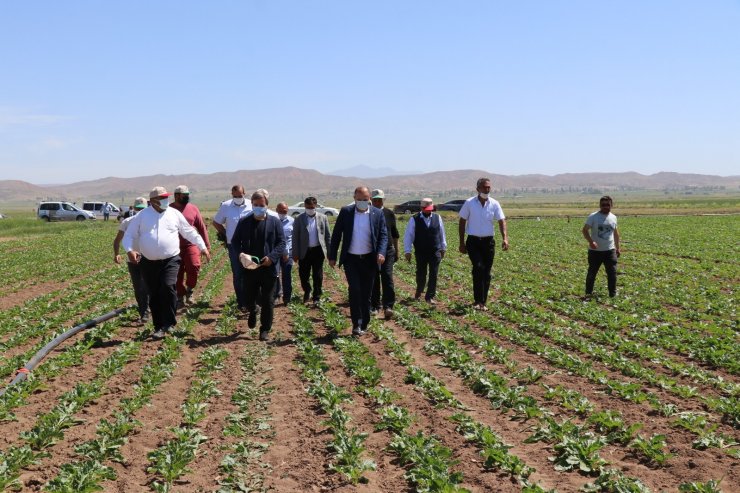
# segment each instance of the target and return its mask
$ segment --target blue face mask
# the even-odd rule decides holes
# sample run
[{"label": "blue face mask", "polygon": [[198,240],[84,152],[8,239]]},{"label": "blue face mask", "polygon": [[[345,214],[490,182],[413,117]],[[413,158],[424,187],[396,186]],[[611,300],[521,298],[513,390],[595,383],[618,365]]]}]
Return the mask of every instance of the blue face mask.
[{"label": "blue face mask", "polygon": [[355,202],[356,208],[360,211],[364,211],[368,209],[370,204],[371,203],[367,200],[356,200]]},{"label": "blue face mask", "polygon": [[159,207],[162,209],[166,209],[169,205],[169,199],[167,198],[162,198],[161,200],[160,198],[160,203]]},{"label": "blue face mask", "polygon": [[260,206],[253,206],[252,208],[254,216],[257,217],[263,217],[266,215],[267,209],[266,207]]}]

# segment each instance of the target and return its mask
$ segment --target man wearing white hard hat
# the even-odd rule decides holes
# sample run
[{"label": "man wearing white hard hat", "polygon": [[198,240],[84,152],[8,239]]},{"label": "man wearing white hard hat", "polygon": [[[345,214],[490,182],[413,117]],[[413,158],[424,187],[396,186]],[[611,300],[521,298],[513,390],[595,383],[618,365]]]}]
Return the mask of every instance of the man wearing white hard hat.
[{"label": "man wearing white hard hat", "polygon": [[175,285],[180,264],[180,246],[179,235],[197,245],[202,255],[210,261],[210,253],[204,240],[179,211],[169,207],[169,194],[164,187],[158,186],[151,190],[149,196],[150,206],[134,216],[124,235],[122,243],[130,262],[140,264],[142,273],[150,295],[150,308],[155,331],[152,335],[155,339],[164,338],[176,325],[177,298]]}]

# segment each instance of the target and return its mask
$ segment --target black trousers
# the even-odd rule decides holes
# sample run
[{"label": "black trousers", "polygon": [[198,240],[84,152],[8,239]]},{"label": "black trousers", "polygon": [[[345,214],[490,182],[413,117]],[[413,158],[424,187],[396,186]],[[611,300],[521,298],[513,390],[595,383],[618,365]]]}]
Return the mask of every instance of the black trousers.
[{"label": "black trousers", "polygon": [[180,256],[174,256],[167,259],[159,260],[151,260],[141,257],[140,263],[141,273],[149,293],[149,305],[155,330],[176,325],[177,294],[175,286],[180,265]]},{"label": "black trousers", "polygon": [[[387,251],[387,256],[376,277],[372,292],[371,301],[371,306],[373,309],[388,308],[393,309],[395,302],[395,291],[393,275],[393,270],[396,254],[394,248]],[[381,286],[382,288],[382,306],[381,303]]]},{"label": "black trousers", "polygon": [[[317,246],[308,249],[304,258],[299,261],[298,269],[301,286],[304,292],[304,300],[307,300],[313,294],[312,300],[316,301],[320,300],[322,294],[323,276],[323,266],[325,257],[321,246]],[[313,278],[313,292],[311,286],[310,280],[311,275]]]},{"label": "black trousers", "polygon": [[128,268],[132,283],[140,317],[143,317],[146,313],[149,307],[149,296],[147,287],[142,274],[141,265],[128,262],[127,263]]},{"label": "black trousers", "polygon": [[602,264],[604,265],[607,277],[608,290],[611,297],[616,296],[617,274],[617,257],[615,248],[607,251],[588,250],[588,262],[589,266],[586,278],[586,294],[592,294],[594,285],[595,279]]},{"label": "black trousers", "polygon": [[347,279],[351,318],[353,327],[359,327],[365,331],[370,321],[370,297],[378,270],[377,258],[375,254],[357,255],[348,254],[344,263],[345,274]]},{"label": "black trousers", "polygon": [[260,306],[260,331],[270,331],[273,321],[274,299],[273,295],[277,278],[274,274],[271,268],[261,267],[253,270],[243,269],[243,288],[246,301],[246,306],[249,312],[255,311],[258,303]]},{"label": "black trousers", "polygon": [[[439,266],[441,262],[441,256],[440,252],[427,252],[416,250],[415,254],[416,268],[416,290],[419,294],[424,291],[426,286],[425,298],[427,301],[436,298],[436,293],[438,273]],[[427,283],[427,272],[428,274],[428,286]]]},{"label": "black trousers", "polygon": [[485,304],[487,301],[490,284],[492,277],[491,272],[495,254],[495,245],[493,237],[478,237],[469,235],[466,240],[466,246],[468,254],[472,264],[472,271],[474,302],[477,304]]}]

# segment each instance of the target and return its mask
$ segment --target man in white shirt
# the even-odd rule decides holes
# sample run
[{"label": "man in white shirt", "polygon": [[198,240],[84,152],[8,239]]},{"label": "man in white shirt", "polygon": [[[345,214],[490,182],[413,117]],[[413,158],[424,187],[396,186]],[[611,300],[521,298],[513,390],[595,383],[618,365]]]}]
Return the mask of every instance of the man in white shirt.
[{"label": "man in white shirt", "polygon": [[[127,265],[130,275],[138,308],[141,323],[146,323],[149,319],[148,311],[149,301],[148,291],[142,276],[140,265],[129,261],[128,260]],[[115,263],[120,264],[122,259],[119,253],[120,245],[122,239],[131,221],[136,214],[147,207],[147,200],[143,197],[137,197],[132,208],[132,213],[120,223],[119,229],[113,243],[114,255],[114,259]],[[138,242],[135,242],[133,249],[138,251]]]},{"label": "man in white shirt", "polygon": [[245,199],[245,191],[243,186],[236,184],[231,189],[232,199],[223,202],[213,219],[213,225],[219,234],[226,242],[232,271],[233,285],[237,300],[237,305],[241,311],[246,311],[246,299],[244,294],[242,276],[243,278],[243,269],[239,261],[239,253],[231,245],[234,232],[240,220],[251,212],[252,208],[251,202]]},{"label": "man in white shirt", "polygon": [[155,330],[152,336],[156,339],[162,339],[176,324],[177,295],[175,286],[180,265],[180,235],[198,247],[207,260],[210,260],[210,253],[203,239],[178,210],[169,207],[169,194],[164,187],[157,186],[150,193],[150,206],[134,216],[124,235],[122,244],[130,262],[140,264],[142,274],[150,295],[150,309]]},{"label": "man in white shirt", "polygon": [[[317,201],[316,197],[310,196],[304,199],[305,212],[299,215],[294,222],[291,250],[294,262],[298,263],[299,277],[304,294],[303,303],[308,303],[312,298],[314,305],[318,305],[322,294],[324,261],[327,255],[331,239],[331,233],[327,217],[323,214],[316,211]],[[310,281],[313,277],[313,290]]]},{"label": "man in white shirt", "polygon": [[609,296],[612,297],[616,296],[617,275],[617,259],[621,255],[620,244],[620,236],[617,227],[617,217],[610,212],[613,202],[611,196],[603,196],[600,200],[600,210],[589,215],[582,229],[582,234],[589,244],[588,257],[589,266],[586,279],[586,296],[592,296],[595,278],[603,262],[606,271]]},{"label": "man in white shirt", "polygon": [[388,238],[383,211],[370,205],[370,192],[367,187],[361,186],[354,190],[354,204],[343,207],[340,211],[332,233],[328,258],[331,268],[336,265],[338,256],[340,266],[344,266],[347,280],[353,335],[360,336],[366,332],[370,319],[370,298],[377,273],[384,262],[387,250]]},{"label": "man in white shirt", "polygon": [[[416,289],[415,298],[419,299],[426,286],[425,300],[432,305],[436,304],[435,298],[439,265],[444,257],[447,247],[444,225],[440,215],[433,212],[434,206],[432,198],[424,198],[421,202],[421,212],[414,215],[409,220],[404,237],[404,250],[406,260],[410,262],[412,245],[415,249],[416,271]],[[429,279],[427,287],[427,271]]]},{"label": "man in white shirt", "polygon": [[[459,213],[459,251],[464,254],[468,254],[472,264],[472,271],[474,300],[473,309],[487,311],[486,305],[491,281],[491,272],[495,255],[494,228],[493,222],[497,220],[502,237],[502,250],[507,251],[509,244],[505,216],[499,202],[490,197],[491,183],[490,178],[480,178],[477,182],[477,195],[470,198],[464,203]],[[469,236],[465,241],[466,232]]]}]

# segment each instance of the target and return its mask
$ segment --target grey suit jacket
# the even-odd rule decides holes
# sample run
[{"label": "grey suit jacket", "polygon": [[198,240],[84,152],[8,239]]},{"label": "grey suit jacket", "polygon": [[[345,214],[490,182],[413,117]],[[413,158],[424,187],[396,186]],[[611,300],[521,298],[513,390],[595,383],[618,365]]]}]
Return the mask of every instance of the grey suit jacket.
[{"label": "grey suit jacket", "polygon": [[[292,245],[292,255],[301,259],[305,257],[307,252],[309,243],[308,221],[308,217],[305,213],[301,213],[295,220],[293,228]],[[325,258],[328,254],[328,246],[330,243],[331,234],[327,217],[323,214],[318,212],[315,214],[319,243],[323,251]]]}]

